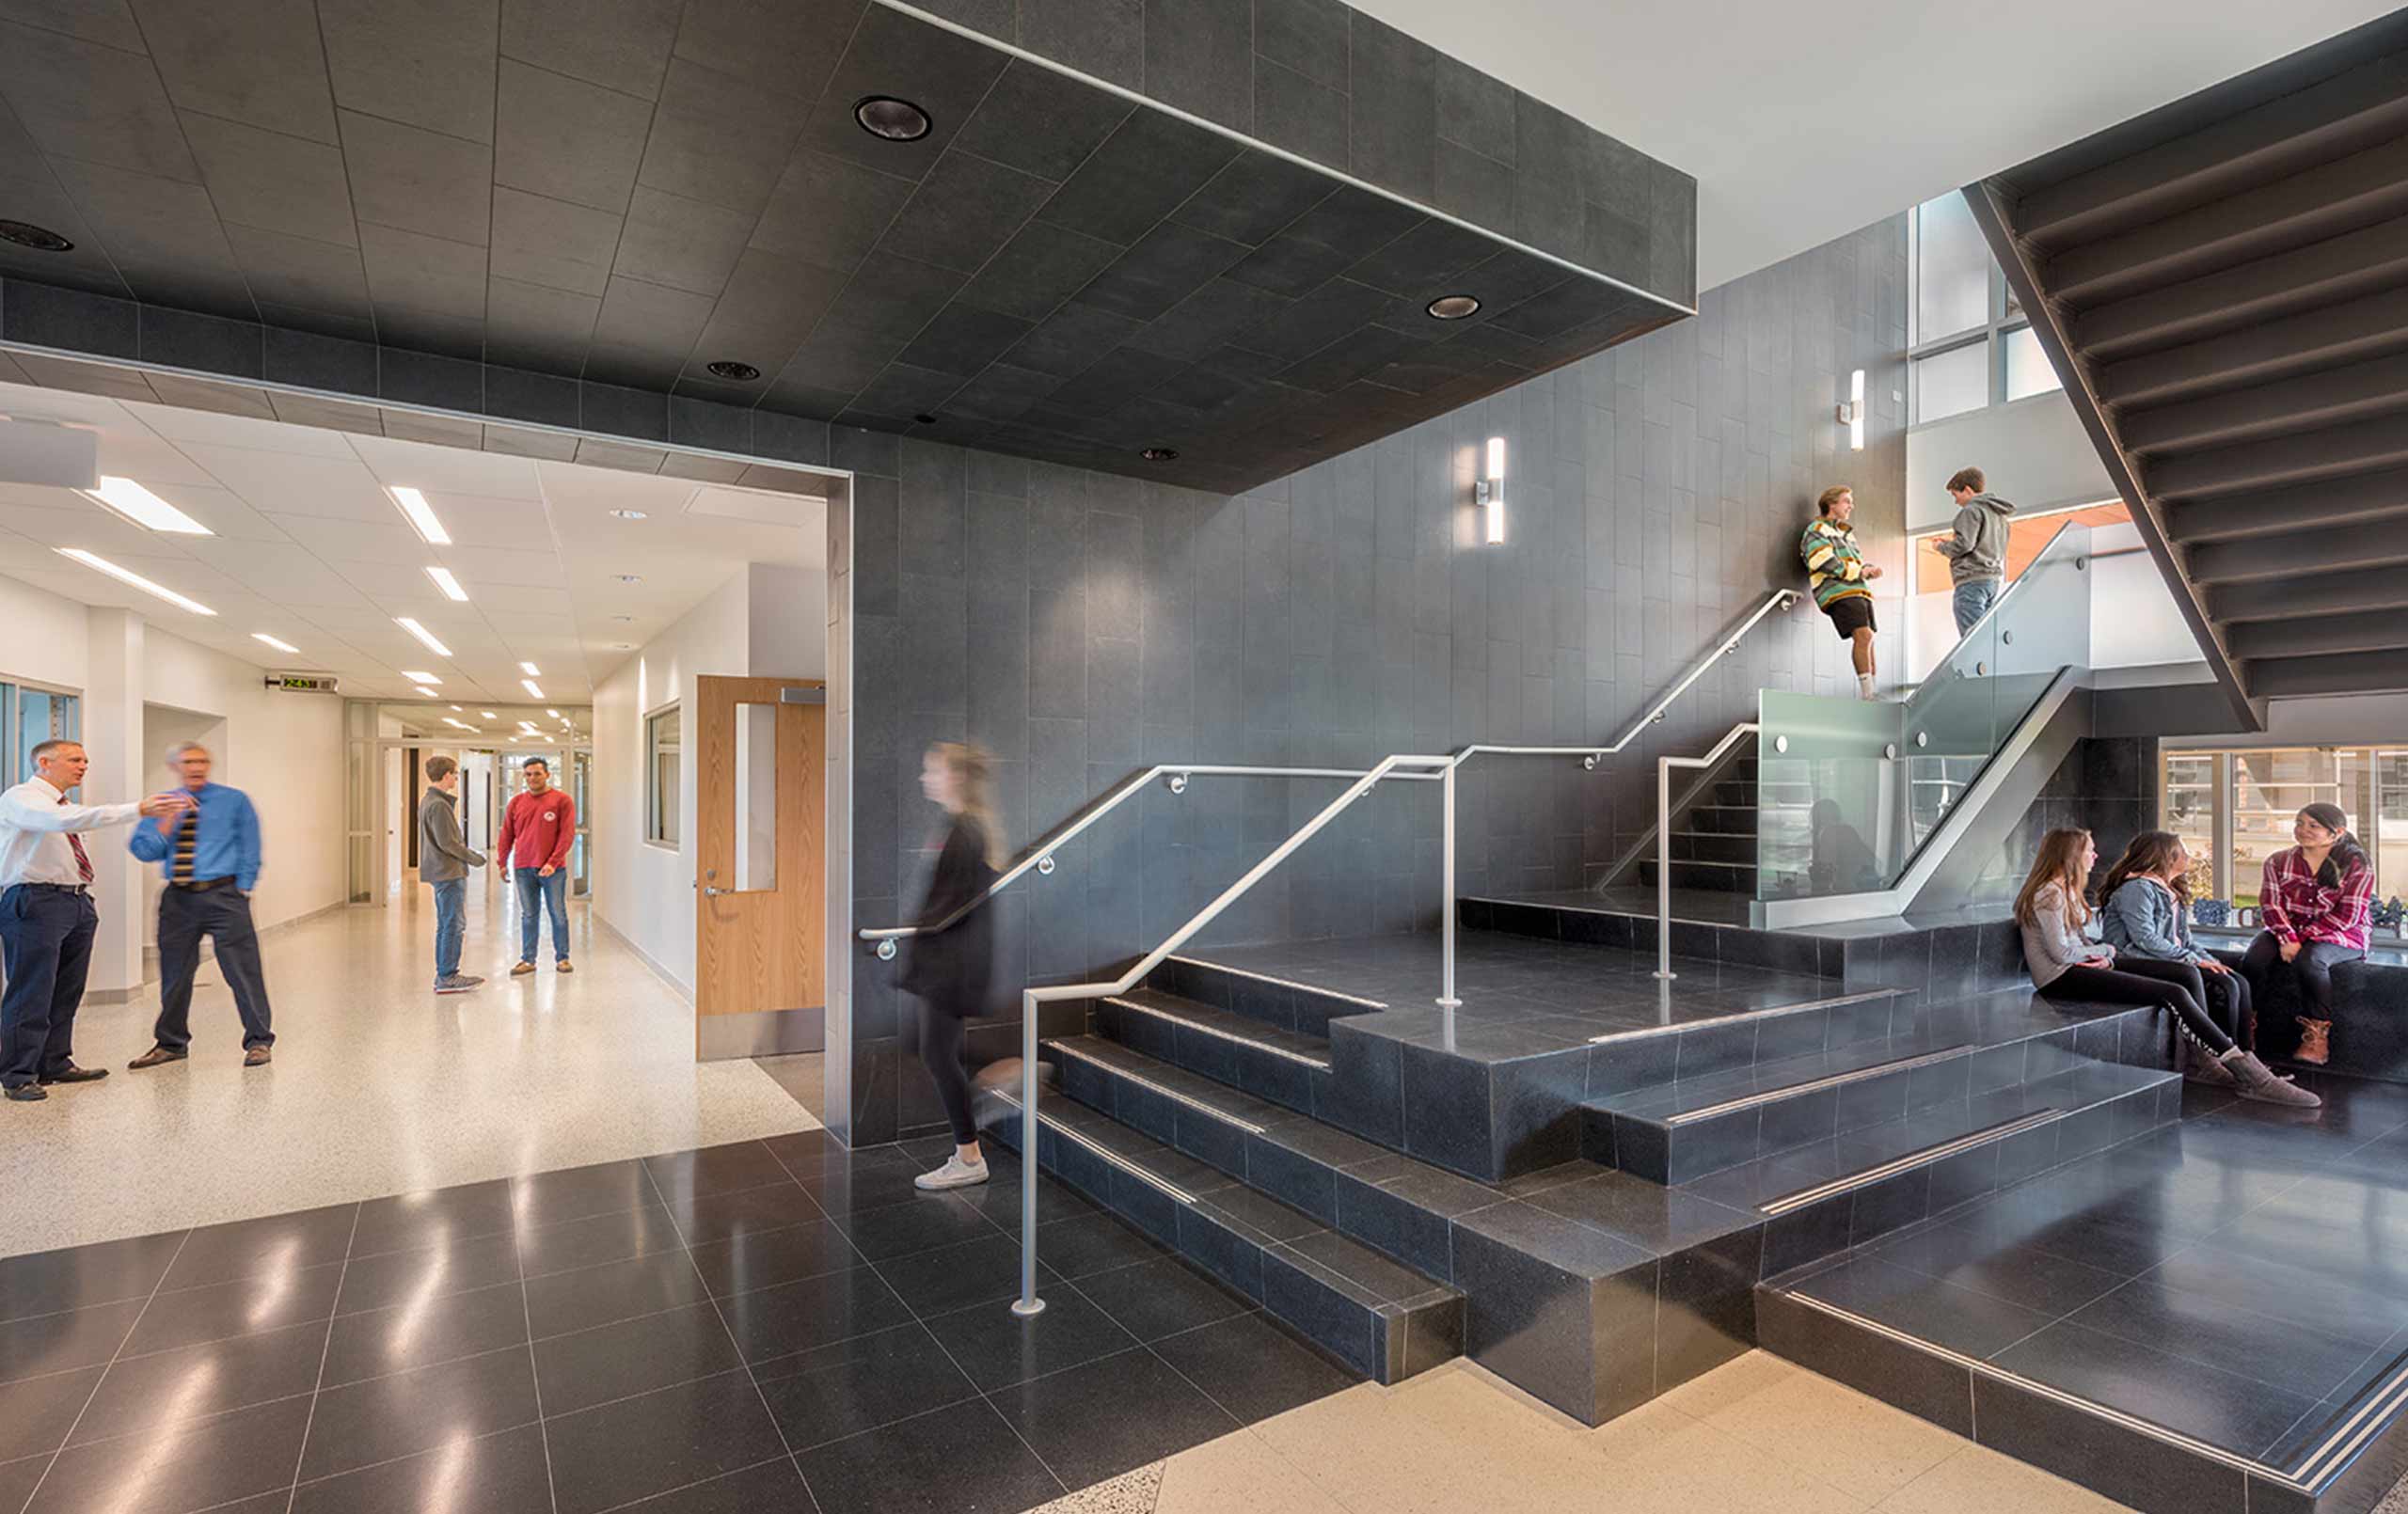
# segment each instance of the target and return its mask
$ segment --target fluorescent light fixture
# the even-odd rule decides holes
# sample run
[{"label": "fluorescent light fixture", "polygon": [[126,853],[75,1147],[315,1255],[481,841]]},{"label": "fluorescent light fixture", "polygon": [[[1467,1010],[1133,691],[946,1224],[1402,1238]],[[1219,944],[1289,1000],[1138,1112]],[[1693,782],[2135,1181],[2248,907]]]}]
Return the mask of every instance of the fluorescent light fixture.
[{"label": "fluorescent light fixture", "polygon": [[540,670],[536,665],[528,661],[522,661],[520,665],[523,674],[531,678],[541,677]]},{"label": "fluorescent light fixture", "polygon": [[432,544],[451,544],[452,539],[425,500],[421,492],[415,488],[394,486],[388,490],[410,523],[425,542]]},{"label": "fluorescent light fixture", "polygon": [[430,672],[404,670],[400,672],[405,680],[414,684],[440,686],[442,680]]},{"label": "fluorescent light fixture", "polygon": [[1505,540],[1505,497],[1506,445],[1503,436],[1493,436],[1485,443],[1482,473],[1475,486],[1475,500],[1483,510],[1483,537],[1486,544],[1502,544]]},{"label": "fluorescent light fixture", "polygon": [[1850,398],[1837,407],[1837,419],[1848,428],[1850,450],[1861,451],[1864,449],[1864,411],[1865,373],[1861,369],[1852,371],[1850,378]]},{"label": "fluorescent light fixture", "polygon": [[531,698],[538,702],[542,701],[545,697],[541,687],[531,678],[522,680],[522,687],[527,690]]},{"label": "fluorescent light fixture", "polygon": [[555,708],[547,708],[546,712],[548,718],[561,718],[560,712]]},{"label": "fluorescent light fixture", "polygon": [[184,595],[178,593],[95,554],[81,548],[55,548],[59,554],[195,614],[214,617],[214,610]]},{"label": "fluorescent light fixture", "polygon": [[499,718],[497,713],[489,710],[483,710],[480,712],[482,718],[489,719]]},{"label": "fluorescent light fixture", "polygon": [[77,491],[134,523],[155,532],[195,535],[213,535],[210,529],[158,497],[135,481],[122,477],[102,476],[97,489]]},{"label": "fluorescent light fixture", "polygon": [[452,704],[449,707],[455,713],[459,713],[463,711],[463,706],[456,704]]},{"label": "fluorescent light fixture", "polygon": [[253,632],[252,638],[280,652],[290,654],[298,654],[299,651],[297,647],[276,637],[263,632]]},{"label": "fluorescent light fixture", "polygon": [[437,655],[449,659],[453,655],[451,651],[418,621],[410,617],[395,617],[395,623]]},{"label": "fluorescent light fixture", "polygon": [[436,691],[432,687],[420,686],[417,691],[425,697],[432,699],[440,697]]},{"label": "fluorescent light fixture", "polygon": [[470,731],[475,729],[462,721],[448,716],[441,718],[443,723],[464,731]]},{"label": "fluorescent light fixture", "polygon": [[466,602],[469,596],[449,569],[429,564],[424,570],[427,576],[447,597],[456,602]]}]

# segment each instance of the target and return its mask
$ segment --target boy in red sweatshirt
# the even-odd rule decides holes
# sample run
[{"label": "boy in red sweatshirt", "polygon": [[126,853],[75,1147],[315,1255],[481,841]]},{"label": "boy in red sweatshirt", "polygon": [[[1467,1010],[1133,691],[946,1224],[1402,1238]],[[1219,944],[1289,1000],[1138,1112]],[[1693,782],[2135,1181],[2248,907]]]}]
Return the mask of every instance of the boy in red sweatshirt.
[{"label": "boy in red sweatshirt", "polygon": [[558,972],[572,972],[567,936],[564,863],[577,836],[575,805],[566,793],[552,787],[548,765],[542,757],[530,757],[522,765],[526,788],[508,804],[495,853],[495,866],[508,874],[514,871],[521,926],[522,953],[512,976],[533,973],[539,936],[539,910],[548,916]]}]

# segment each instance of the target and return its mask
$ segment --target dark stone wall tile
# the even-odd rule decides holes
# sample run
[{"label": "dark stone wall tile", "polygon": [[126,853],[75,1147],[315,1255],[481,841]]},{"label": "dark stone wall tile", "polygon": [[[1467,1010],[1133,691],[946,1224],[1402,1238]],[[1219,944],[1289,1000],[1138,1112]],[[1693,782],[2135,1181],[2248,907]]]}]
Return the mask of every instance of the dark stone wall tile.
[{"label": "dark stone wall tile", "polygon": [[1349,99],[1345,92],[1268,58],[1257,55],[1253,60],[1254,134],[1262,141],[1343,171],[1349,158]]},{"label": "dark stone wall tile", "polygon": [[262,328],[255,323],[150,306],[143,308],[140,320],[140,357],[145,363],[253,379],[264,377]]},{"label": "dark stone wall tile", "polygon": [[753,452],[751,408],[674,395],[668,402],[668,438],[673,445],[732,452]]},{"label": "dark stone wall tile", "polygon": [[482,413],[483,402],[483,371],[481,362],[386,347],[380,352],[379,396],[384,400],[477,414]]},{"label": "dark stone wall tile", "polygon": [[378,351],[372,343],[314,333],[270,326],[262,330],[263,378],[272,383],[371,398],[378,394]]},{"label": "dark stone wall tile", "polygon": [[1130,88],[1142,88],[1145,82],[1145,0],[1019,0],[1019,41],[1022,46],[1090,75]]},{"label": "dark stone wall tile", "polygon": [[1251,59],[1253,23],[1251,0],[1147,0],[1144,25],[1144,63],[1147,94],[1167,104],[1243,132],[1251,128]]},{"label": "dark stone wall tile", "polygon": [[488,416],[573,429],[579,427],[579,385],[575,379],[491,366],[485,371],[485,412]]},{"label": "dark stone wall tile", "polygon": [[613,436],[654,442],[668,441],[667,397],[655,391],[588,382],[581,384],[581,424],[587,429]]},{"label": "dark stone wall tile", "polygon": [[78,352],[93,355],[134,359],[139,356],[139,308],[132,301],[9,278],[0,292],[0,336],[10,341]]},{"label": "dark stone wall tile", "polygon": [[1356,176],[1427,203],[1434,193],[1437,108],[1436,51],[1405,34],[1358,12],[1351,26],[1352,89],[1351,160]]}]

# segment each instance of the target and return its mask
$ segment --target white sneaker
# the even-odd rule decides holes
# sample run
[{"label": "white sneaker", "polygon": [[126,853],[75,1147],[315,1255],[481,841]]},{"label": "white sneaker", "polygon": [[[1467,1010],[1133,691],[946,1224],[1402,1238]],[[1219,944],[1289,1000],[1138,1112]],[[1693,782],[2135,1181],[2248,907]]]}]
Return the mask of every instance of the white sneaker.
[{"label": "white sneaker", "polygon": [[943,1167],[915,1176],[915,1186],[922,1191],[942,1191],[985,1184],[989,1179],[989,1169],[983,1159],[974,1164],[963,1162],[958,1153],[948,1158]]}]

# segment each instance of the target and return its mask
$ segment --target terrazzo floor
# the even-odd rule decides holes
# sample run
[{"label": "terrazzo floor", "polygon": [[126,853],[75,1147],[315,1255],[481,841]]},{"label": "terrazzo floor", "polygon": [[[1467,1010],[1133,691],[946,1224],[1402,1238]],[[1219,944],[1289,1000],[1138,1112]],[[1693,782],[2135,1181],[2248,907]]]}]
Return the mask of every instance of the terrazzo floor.
[{"label": "terrazzo floor", "polygon": [[150,1046],[157,986],[127,1003],[84,1005],[74,1049],[82,1065],[112,1069],[104,1082],[54,1089],[47,1102],[0,1104],[0,1256],[813,1128],[819,1122],[752,1061],[695,1064],[691,1006],[578,902],[568,907],[577,971],[508,978],[518,940],[515,906],[490,874],[469,898],[464,970],[489,979],[478,992],[438,998],[431,993],[432,896],[409,887],[387,907],[339,909],[268,934],[261,942],[277,1040],[270,1066],[242,1068],[238,1021],[219,973],[204,961],[193,1009],[195,1045],[189,1061],[136,1073],[124,1064]]}]

